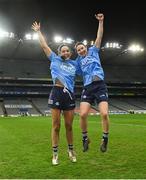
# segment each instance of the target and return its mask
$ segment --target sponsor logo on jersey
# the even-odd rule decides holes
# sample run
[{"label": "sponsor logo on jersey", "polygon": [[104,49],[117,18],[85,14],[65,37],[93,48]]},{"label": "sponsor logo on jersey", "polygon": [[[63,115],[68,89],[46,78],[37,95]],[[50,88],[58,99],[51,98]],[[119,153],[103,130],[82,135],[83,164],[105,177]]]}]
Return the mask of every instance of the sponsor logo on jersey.
[{"label": "sponsor logo on jersey", "polygon": [[87,57],[81,60],[81,66],[84,66],[90,64],[94,62],[92,57],[88,56]]},{"label": "sponsor logo on jersey", "polygon": [[76,69],[72,64],[62,63],[60,67],[61,69],[73,75],[75,74],[76,70]]}]

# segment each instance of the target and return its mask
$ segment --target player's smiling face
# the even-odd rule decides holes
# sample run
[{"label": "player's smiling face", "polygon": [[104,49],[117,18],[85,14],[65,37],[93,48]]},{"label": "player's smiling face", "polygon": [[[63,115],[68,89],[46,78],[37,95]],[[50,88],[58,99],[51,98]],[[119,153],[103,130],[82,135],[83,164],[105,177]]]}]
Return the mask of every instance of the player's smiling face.
[{"label": "player's smiling face", "polygon": [[82,56],[86,56],[87,54],[87,47],[82,44],[81,44],[77,46],[76,49],[78,55]]},{"label": "player's smiling face", "polygon": [[71,55],[71,54],[70,50],[68,46],[63,46],[60,51],[60,55],[63,59],[68,60],[66,59],[70,59]]}]

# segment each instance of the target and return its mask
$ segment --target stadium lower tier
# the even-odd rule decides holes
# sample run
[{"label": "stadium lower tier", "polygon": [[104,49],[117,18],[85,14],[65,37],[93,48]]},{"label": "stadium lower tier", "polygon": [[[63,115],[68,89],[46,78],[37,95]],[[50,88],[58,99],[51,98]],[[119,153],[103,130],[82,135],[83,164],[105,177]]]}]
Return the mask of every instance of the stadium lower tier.
[{"label": "stadium lower tier", "polygon": [[[48,106],[48,98],[46,97],[42,97],[37,98],[31,97],[4,97],[0,99],[0,116],[46,116],[50,114],[51,112]],[[112,97],[110,98],[109,99],[109,113],[114,114],[141,113],[146,113],[146,97]],[[90,111],[90,114],[99,114],[98,109],[98,104],[97,106],[96,103],[92,107]],[[75,113],[79,113],[81,111],[79,110],[80,100],[78,99],[77,98],[76,103]]]}]

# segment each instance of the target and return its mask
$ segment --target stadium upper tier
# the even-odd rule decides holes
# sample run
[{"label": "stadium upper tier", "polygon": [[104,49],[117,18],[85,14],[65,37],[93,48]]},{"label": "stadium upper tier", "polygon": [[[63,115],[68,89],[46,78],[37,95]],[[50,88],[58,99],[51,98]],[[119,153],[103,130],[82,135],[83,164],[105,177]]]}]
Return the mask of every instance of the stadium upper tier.
[{"label": "stadium upper tier", "polygon": [[[0,46],[0,78],[7,77],[12,77],[16,78],[20,77],[33,78],[46,78],[50,77],[50,73],[49,64],[50,64],[42,50],[38,42],[34,41],[20,41],[15,39],[11,40],[7,39],[5,41],[1,41]],[[146,75],[145,71],[146,67],[146,53],[139,54],[135,54],[125,53],[124,49],[102,49],[100,52],[101,62],[104,69],[106,82],[142,82],[146,82]],[[53,50],[57,49],[57,45],[53,43],[50,45]],[[75,58],[75,54],[74,56],[73,58]]]}]

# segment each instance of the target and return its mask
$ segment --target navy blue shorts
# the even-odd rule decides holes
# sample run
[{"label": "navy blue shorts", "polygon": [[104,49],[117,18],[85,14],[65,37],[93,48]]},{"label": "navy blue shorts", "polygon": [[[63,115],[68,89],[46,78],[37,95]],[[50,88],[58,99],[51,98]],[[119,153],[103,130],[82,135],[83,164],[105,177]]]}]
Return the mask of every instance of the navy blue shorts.
[{"label": "navy blue shorts", "polygon": [[92,83],[84,87],[83,92],[82,90],[81,102],[87,102],[92,105],[96,100],[97,103],[98,104],[103,101],[107,101],[108,103],[108,91],[106,85],[104,81],[93,81]]},{"label": "navy blue shorts", "polygon": [[48,102],[49,107],[54,109],[67,110],[73,110],[75,107],[75,97],[73,93],[67,89],[63,87],[54,86],[51,91]]}]

